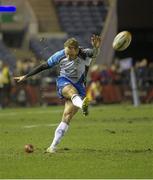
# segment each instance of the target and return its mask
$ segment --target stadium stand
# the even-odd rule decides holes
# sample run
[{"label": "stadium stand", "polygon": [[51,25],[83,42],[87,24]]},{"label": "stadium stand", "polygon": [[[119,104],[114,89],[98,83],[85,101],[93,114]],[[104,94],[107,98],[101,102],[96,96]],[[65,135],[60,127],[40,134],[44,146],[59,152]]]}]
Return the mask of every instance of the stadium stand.
[{"label": "stadium stand", "polygon": [[32,39],[31,40],[30,46],[33,51],[36,55],[38,57],[46,60],[47,59],[55,52],[58,50],[62,49],[63,48],[63,44],[66,39],[64,38],[59,38],[61,39],[56,38],[44,39],[39,40],[39,39],[34,38]]},{"label": "stadium stand", "polygon": [[108,9],[108,7],[102,2],[105,2],[101,0],[93,1],[77,1],[79,0],[71,1],[62,1],[54,0],[54,4],[56,9],[57,15],[61,29],[61,30],[67,34],[66,38],[54,38],[56,37],[45,39],[47,40],[39,40],[36,38],[32,38],[30,44],[31,49],[36,53],[37,57],[41,58],[46,59],[53,53],[62,48],[63,48],[63,42],[69,37],[73,37],[77,38],[80,43],[81,46],[89,47],[90,45],[90,38],[93,33],[98,34],[100,34],[102,30],[104,21],[105,21]]}]

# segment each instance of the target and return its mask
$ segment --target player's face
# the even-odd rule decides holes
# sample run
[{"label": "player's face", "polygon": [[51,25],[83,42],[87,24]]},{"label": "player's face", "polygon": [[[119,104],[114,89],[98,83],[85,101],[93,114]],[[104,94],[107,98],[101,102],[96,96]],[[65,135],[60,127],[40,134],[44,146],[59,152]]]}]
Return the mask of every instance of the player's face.
[{"label": "player's face", "polygon": [[67,46],[69,47],[65,47],[65,51],[67,56],[68,56],[69,59],[74,59],[78,56],[79,50],[79,48],[77,47],[71,46]]}]

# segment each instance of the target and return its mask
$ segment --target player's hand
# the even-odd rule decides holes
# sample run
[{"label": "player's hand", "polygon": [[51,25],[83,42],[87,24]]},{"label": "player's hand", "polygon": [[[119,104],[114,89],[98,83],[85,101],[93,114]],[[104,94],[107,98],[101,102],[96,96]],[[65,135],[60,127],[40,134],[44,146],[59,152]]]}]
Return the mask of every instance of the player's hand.
[{"label": "player's hand", "polygon": [[94,48],[100,48],[101,42],[101,37],[97,35],[93,34],[91,38],[91,43]]},{"label": "player's hand", "polygon": [[13,77],[15,78],[13,79],[18,81],[16,82],[20,82],[25,80],[26,78],[25,74],[24,76]]}]

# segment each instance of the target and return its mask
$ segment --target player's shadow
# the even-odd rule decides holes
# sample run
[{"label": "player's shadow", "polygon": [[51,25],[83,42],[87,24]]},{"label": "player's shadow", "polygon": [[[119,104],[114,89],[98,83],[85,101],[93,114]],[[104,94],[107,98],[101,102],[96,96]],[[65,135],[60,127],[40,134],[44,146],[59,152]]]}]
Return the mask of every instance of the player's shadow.
[{"label": "player's shadow", "polygon": [[152,153],[153,151],[151,148],[141,149],[132,149],[118,150],[114,151],[116,150],[111,151],[113,150],[99,149],[86,148],[72,149],[66,147],[64,148],[58,149],[59,154],[60,153],[64,153],[68,152],[73,153],[95,153],[110,154],[114,153],[117,154],[115,153],[119,154],[117,153],[121,154],[124,153],[122,154],[126,153],[130,154],[145,153]]},{"label": "player's shadow", "polygon": [[[115,154],[130,154],[145,153],[153,153],[153,150],[151,148],[139,149],[124,149],[116,150],[100,149],[84,148],[80,148],[76,149],[76,148],[71,149],[66,147],[62,148],[59,148],[56,152],[55,154],[63,154],[67,153],[74,154],[100,154],[106,155]],[[46,151],[43,153],[48,154]]]},{"label": "player's shadow", "polygon": [[65,153],[63,152],[67,153],[65,152],[76,153],[93,153],[102,152],[100,153],[104,152],[104,150],[98,149],[85,148],[73,149],[72,149],[65,147],[66,148],[62,148],[58,149],[59,154],[60,153]]}]

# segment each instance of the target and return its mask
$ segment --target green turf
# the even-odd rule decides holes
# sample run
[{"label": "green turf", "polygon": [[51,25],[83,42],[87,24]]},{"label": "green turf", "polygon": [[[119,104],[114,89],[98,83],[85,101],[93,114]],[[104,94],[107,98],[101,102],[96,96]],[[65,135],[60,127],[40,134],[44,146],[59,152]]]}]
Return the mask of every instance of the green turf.
[{"label": "green turf", "polygon": [[[44,150],[48,147],[52,139],[56,125],[60,121],[62,113],[63,107],[36,108],[18,109],[7,109],[0,112],[0,179],[5,178],[65,178],[149,178],[153,178],[153,105],[147,105],[136,108],[131,106],[125,105],[109,106],[91,107],[90,110],[90,114],[87,118],[82,116],[81,111],[76,115],[69,130],[58,147],[59,149],[56,154],[44,154]],[[34,153],[28,154],[24,152],[24,144],[30,143],[34,145],[35,149]]]}]

